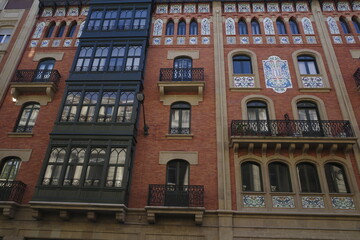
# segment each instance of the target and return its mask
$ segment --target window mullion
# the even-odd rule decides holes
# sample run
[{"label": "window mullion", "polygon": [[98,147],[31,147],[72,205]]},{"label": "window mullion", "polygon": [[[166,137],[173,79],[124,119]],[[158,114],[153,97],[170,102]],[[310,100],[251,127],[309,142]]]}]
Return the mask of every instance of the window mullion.
[{"label": "window mullion", "polygon": [[68,164],[69,158],[70,158],[71,150],[71,146],[69,143],[66,148],[66,153],[65,155],[63,164],[59,178],[59,183],[60,183],[59,185],[63,186],[63,183],[65,176]]},{"label": "window mullion", "polygon": [[116,97],[114,106],[114,110],[112,118],[112,122],[111,120],[112,123],[117,122],[116,119],[118,115],[120,98],[121,94],[121,90],[119,88],[116,92]]},{"label": "window mullion", "polygon": [[80,182],[79,186],[85,187],[84,186],[84,182],[86,177],[87,169],[88,171],[89,160],[91,152],[91,144],[89,143],[86,147],[83,165],[82,174],[81,172]]},{"label": "window mullion", "polygon": [[95,106],[93,121],[91,122],[97,122],[100,108],[102,101],[104,90],[102,89],[101,88],[98,92],[98,96],[96,105]]}]

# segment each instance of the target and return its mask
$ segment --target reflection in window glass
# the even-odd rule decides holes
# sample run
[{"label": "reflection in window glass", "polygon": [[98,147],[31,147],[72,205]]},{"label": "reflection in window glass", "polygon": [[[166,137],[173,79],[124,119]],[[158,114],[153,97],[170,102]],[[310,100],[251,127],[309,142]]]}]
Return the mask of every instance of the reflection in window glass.
[{"label": "reflection in window glass", "polygon": [[252,70],[251,58],[249,56],[243,55],[237,55],[233,57],[233,68],[234,74],[251,74],[253,73]]},{"label": "reflection in window glass", "polygon": [[19,120],[16,126],[15,131],[16,132],[32,132],[32,130],[35,124],[40,109],[40,105],[36,103],[32,103],[24,106]]},{"label": "reflection in window glass", "polygon": [[350,191],[346,176],[344,167],[341,165],[337,163],[327,163],[325,166],[325,170],[329,191],[331,193],[350,193]]},{"label": "reflection in window glass", "polygon": [[301,55],[297,57],[298,61],[298,65],[300,73],[301,74],[314,75],[319,73],[315,58],[309,55]]},{"label": "reflection in window glass", "polygon": [[252,162],[246,162],[241,164],[242,185],[242,191],[250,191],[259,192],[263,191],[262,188],[262,182],[260,165],[256,163]]},{"label": "reflection in window glass", "polygon": [[314,164],[308,163],[301,163],[297,165],[297,170],[300,183],[300,188],[301,192],[306,193],[320,193],[321,189],[316,167]]},{"label": "reflection in window glass", "polygon": [[288,167],[286,164],[278,162],[274,162],[269,164],[268,169],[269,167],[269,172],[271,192],[291,192],[292,190],[291,186],[290,175]]}]

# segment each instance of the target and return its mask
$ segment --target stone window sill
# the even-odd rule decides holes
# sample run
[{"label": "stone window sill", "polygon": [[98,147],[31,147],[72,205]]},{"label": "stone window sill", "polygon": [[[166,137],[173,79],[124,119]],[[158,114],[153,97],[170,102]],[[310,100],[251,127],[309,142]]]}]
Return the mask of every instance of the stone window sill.
[{"label": "stone window sill", "polygon": [[192,134],[167,134],[164,136],[168,139],[170,139],[185,140],[192,139],[194,135]]},{"label": "stone window sill", "polygon": [[19,132],[10,132],[9,134],[8,132],[8,137],[18,138],[23,137],[33,137],[33,133],[31,132],[27,133]]}]

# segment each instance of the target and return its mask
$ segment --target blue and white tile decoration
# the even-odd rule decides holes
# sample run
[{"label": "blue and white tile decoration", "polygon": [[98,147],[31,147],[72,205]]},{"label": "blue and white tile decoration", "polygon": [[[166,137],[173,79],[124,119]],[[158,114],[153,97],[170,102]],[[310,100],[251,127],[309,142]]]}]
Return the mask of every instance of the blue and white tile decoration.
[{"label": "blue and white tile decoration", "polygon": [[43,40],[41,43],[41,47],[48,47],[49,45],[50,40]]},{"label": "blue and white tile decoration", "polygon": [[68,16],[78,16],[79,14],[79,8],[75,7],[71,7],[68,12]]},{"label": "blue and white tile decoration", "polygon": [[283,44],[289,44],[290,42],[288,37],[287,36],[284,36],[280,37],[280,43]]},{"label": "blue and white tile decoration", "polygon": [[209,13],[210,11],[210,5],[208,4],[198,4],[198,12],[201,13]]},{"label": "blue and white tile decoration", "polygon": [[168,6],[166,5],[157,5],[156,13],[159,14],[166,14],[168,11]]},{"label": "blue and white tile decoration", "polygon": [[296,3],[296,11],[299,12],[307,12],[309,11],[308,6],[306,2],[299,2],[301,3]]},{"label": "blue and white tile decoration", "polygon": [[61,40],[60,40],[56,39],[58,40],[53,40],[52,45],[52,47],[59,47],[61,42]]},{"label": "blue and white tile decoration", "polygon": [[265,12],[265,8],[263,3],[253,3],[253,12]]},{"label": "blue and white tile decoration", "polygon": [[266,40],[267,44],[276,44],[276,40],[275,37],[269,36],[271,37],[266,37]]},{"label": "blue and white tile decoration", "polygon": [[335,11],[335,7],[333,3],[331,2],[324,2],[323,5],[322,10],[325,11]]},{"label": "blue and white tile decoration", "polygon": [[317,76],[305,76],[303,77],[302,78],[303,87],[305,88],[324,88],[324,84],[322,78],[323,77]]},{"label": "blue and white tile decoration", "polygon": [[227,44],[236,44],[236,38],[234,37],[227,37]]},{"label": "blue and white tile decoration", "polygon": [[306,36],[307,43],[310,44],[316,44],[317,43],[316,38],[315,36]]},{"label": "blue and white tile decoration", "polygon": [[264,196],[246,195],[244,195],[243,198],[243,206],[245,207],[260,208],[264,208],[265,206],[265,200]]},{"label": "blue and white tile decoration", "polygon": [[211,33],[210,27],[210,23],[209,19],[205,18],[201,20],[201,35],[210,35]]},{"label": "blue and white tile decoration", "polygon": [[340,11],[350,11],[350,7],[348,2],[338,2],[337,7],[339,12]]},{"label": "blue and white tile decoration", "polygon": [[63,46],[66,47],[70,47],[72,43],[72,39],[65,39]]},{"label": "blue and white tile decoration", "polygon": [[296,44],[302,44],[303,42],[302,37],[300,36],[294,36],[293,39],[293,43]]},{"label": "blue and white tile decoration", "polygon": [[311,34],[309,35],[315,34],[314,31],[312,24],[310,19],[306,17],[302,18],[302,24],[304,31],[305,34]]},{"label": "blue and white tile decoration", "polygon": [[238,11],[241,12],[251,12],[250,4],[248,3],[239,3],[238,6]]},{"label": "blue and white tile decoration", "polygon": [[272,196],[272,200],[273,208],[295,208],[294,197],[290,196]]},{"label": "blue and white tile decoration", "polygon": [[195,45],[193,44],[198,44],[198,38],[196,37],[190,37],[189,42],[189,44]]},{"label": "blue and white tile decoration", "polygon": [[81,15],[86,16],[88,15],[89,11],[89,7],[83,7],[81,13]]},{"label": "blue and white tile decoration", "polygon": [[333,40],[335,44],[342,44],[342,41],[341,36],[333,36]]},{"label": "blue and white tile decoration", "polygon": [[310,209],[318,209],[325,208],[325,205],[323,197],[315,196],[304,196],[306,197],[301,197],[302,205],[303,208]]},{"label": "blue and white tile decoration", "polygon": [[182,6],[177,4],[175,5],[171,5],[170,8],[170,13],[182,13]]},{"label": "blue and white tile decoration", "polygon": [[78,39],[76,39],[74,46],[77,47],[79,46],[80,40]]},{"label": "blue and white tile decoration", "polygon": [[58,16],[57,17],[61,16],[65,16],[66,14],[66,9],[64,8],[57,8],[54,16]]},{"label": "blue and white tile decoration", "polygon": [[332,205],[334,209],[350,210],[354,210],[355,209],[355,205],[353,199],[350,197],[331,197],[331,199]]},{"label": "blue and white tile decoration", "polygon": [[166,37],[165,40],[165,45],[172,45],[173,43],[173,38],[171,37]]},{"label": "blue and white tile decoration", "polygon": [[228,3],[230,4],[224,4],[224,12],[236,12],[236,4],[232,3]]},{"label": "blue and white tile decoration", "polygon": [[355,42],[355,38],[352,36],[345,36],[346,42],[350,44],[354,44]]},{"label": "blue and white tile decoration", "polygon": [[240,37],[240,44],[249,44],[250,42],[249,37]]},{"label": "blue and white tile decoration", "polygon": [[177,43],[178,45],[182,45],[185,44],[185,37],[177,37]]},{"label": "blue and white tile decoration", "polygon": [[360,10],[360,2],[359,1],[355,1],[354,3],[353,1],[353,10],[355,11]]},{"label": "blue and white tile decoration", "polygon": [[160,45],[161,43],[161,38],[153,38],[153,45]]},{"label": "blue and white tile decoration", "polygon": [[282,12],[294,12],[293,4],[291,3],[282,3]]},{"label": "blue and white tile decoration", "polygon": [[268,35],[275,35],[275,32],[273,22],[270,18],[266,17],[268,18],[265,18],[263,24],[264,22],[264,26],[265,34]]},{"label": "blue and white tile decoration", "polygon": [[33,38],[40,38],[42,34],[45,27],[45,22],[39,22],[37,26],[32,37]]},{"label": "blue and white tile decoration", "polygon": [[157,19],[154,23],[153,37],[154,36],[160,36],[162,35],[163,25],[163,20],[159,19]]},{"label": "blue and white tile decoration", "polygon": [[263,42],[262,37],[253,37],[253,44],[262,44]]},{"label": "blue and white tile decoration", "polygon": [[250,76],[236,76],[238,77],[234,77],[234,83],[233,81],[234,87],[239,88],[254,88],[255,86],[255,82],[254,77]]},{"label": "blue and white tile decoration", "polygon": [[340,34],[339,28],[338,28],[336,20],[332,17],[328,17],[327,19],[327,23],[331,34]]},{"label": "blue and white tile decoration", "polygon": [[33,48],[37,46],[38,42],[38,40],[32,40],[30,43],[30,47]]},{"label": "blue and white tile decoration", "polygon": [[208,37],[202,37],[202,44],[210,44],[210,38]]},{"label": "blue and white tile decoration", "polygon": [[46,8],[43,10],[42,17],[51,17],[53,15],[53,11],[52,8]]},{"label": "blue and white tile decoration", "polygon": [[271,88],[272,89],[277,93],[285,93],[288,88],[292,88],[291,78],[287,60],[283,60],[281,59],[277,56],[270,56],[267,60],[263,60],[264,73],[265,79],[265,84],[267,88]]},{"label": "blue and white tile decoration", "polygon": [[278,3],[267,3],[267,12],[279,12],[279,7]]},{"label": "blue and white tile decoration", "polygon": [[196,13],[196,5],[194,4],[186,4],[184,7],[184,13]]},{"label": "blue and white tile decoration", "polygon": [[235,32],[235,21],[231,18],[227,18],[225,22],[226,35],[233,35],[237,34]]}]

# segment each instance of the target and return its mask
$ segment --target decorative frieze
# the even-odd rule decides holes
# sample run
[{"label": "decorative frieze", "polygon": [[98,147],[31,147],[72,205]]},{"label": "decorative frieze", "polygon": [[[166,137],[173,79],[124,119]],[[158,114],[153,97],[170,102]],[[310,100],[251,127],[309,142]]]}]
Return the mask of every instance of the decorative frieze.
[{"label": "decorative frieze", "polygon": [[30,46],[28,47],[32,48],[37,47],[38,41],[39,40],[33,40],[30,42]]},{"label": "decorative frieze", "polygon": [[294,8],[292,3],[282,3],[282,12],[294,12]]},{"label": "decorative frieze", "polygon": [[250,195],[244,195],[243,198],[243,205],[244,207],[257,208],[264,208],[265,206],[265,200],[264,196]]},{"label": "decorative frieze", "polygon": [[333,3],[334,2],[324,2],[322,8],[323,11],[335,11],[335,7]]},{"label": "decorative frieze", "polygon": [[49,17],[53,16],[53,9],[51,8],[44,8],[42,15],[42,17]]},{"label": "decorative frieze", "polygon": [[210,44],[210,38],[208,37],[202,37],[202,44]]},{"label": "decorative frieze", "polygon": [[250,4],[248,3],[239,3],[238,6],[238,11],[241,12],[251,12]]},{"label": "decorative frieze", "polygon": [[173,38],[171,37],[166,37],[165,40],[165,45],[172,45],[173,43]]},{"label": "decorative frieze", "polygon": [[236,12],[236,4],[232,3],[228,3],[230,4],[224,4],[224,12]]},{"label": "decorative frieze", "polygon": [[195,45],[193,44],[198,44],[198,38],[196,37],[190,37],[189,42],[189,44]]},{"label": "decorative frieze", "polygon": [[253,37],[253,43],[256,44],[262,44],[263,42],[262,37]]},{"label": "decorative frieze", "polygon": [[41,42],[41,46],[39,47],[48,47],[50,42],[50,40],[44,40]]},{"label": "decorative frieze", "polygon": [[302,79],[303,87],[306,88],[324,88],[324,84],[321,76],[304,76],[300,79]]},{"label": "decorative frieze", "polygon": [[267,12],[279,12],[279,7],[278,3],[268,3],[267,6]]},{"label": "decorative frieze", "polygon": [[255,80],[253,76],[235,76],[233,80],[233,84],[235,88],[254,88],[255,86]]},{"label": "decorative frieze", "polygon": [[302,37],[300,36],[294,36],[293,39],[293,43],[296,44],[302,44],[303,42]]},{"label": "decorative frieze", "polygon": [[276,44],[276,40],[275,37],[266,37],[266,40],[267,44]]},{"label": "decorative frieze", "polygon": [[168,10],[168,6],[166,5],[157,5],[156,12],[158,14],[167,14]]},{"label": "decorative frieze", "polygon": [[292,88],[290,73],[287,60],[283,60],[281,59],[277,56],[270,56],[267,60],[263,60],[264,73],[265,79],[265,84],[267,88],[269,88],[273,89],[276,93],[285,93],[288,88]]},{"label": "decorative frieze", "polygon": [[174,14],[182,13],[182,6],[177,4],[175,5],[171,5],[170,8],[170,13],[176,13]]},{"label": "decorative frieze", "polygon": [[286,36],[282,36],[278,39],[280,39],[280,43],[283,44],[289,44],[290,43],[289,39],[290,38]]},{"label": "decorative frieze", "polygon": [[184,13],[196,13],[196,5],[194,4],[186,4],[184,7]]},{"label": "decorative frieze", "polygon": [[302,198],[301,196],[302,206],[303,208],[310,209],[318,209],[325,208],[325,205],[323,197],[317,196],[303,196]]},{"label": "decorative frieze", "polygon": [[53,40],[52,45],[52,47],[59,47],[61,42],[61,40],[57,39],[55,40]]},{"label": "decorative frieze", "polygon": [[353,199],[350,197],[331,197],[331,199],[332,205],[334,209],[350,210],[354,210],[355,209],[355,205]]},{"label": "decorative frieze", "polygon": [[265,8],[263,3],[254,3],[253,6],[253,12],[265,12]]},{"label": "decorative frieze", "polygon": [[342,44],[342,41],[341,36],[333,36],[333,40],[335,44]]},{"label": "decorative frieze", "polygon": [[343,2],[339,2],[338,1],[337,6],[338,11],[350,11],[350,7],[348,2],[341,1]]},{"label": "decorative frieze", "polygon": [[315,36],[306,36],[307,43],[310,44],[316,44],[317,43],[316,38]]},{"label": "decorative frieze", "polygon": [[57,8],[54,16],[59,17],[65,16],[66,14],[66,9],[64,8]]},{"label": "decorative frieze", "polygon": [[308,6],[306,2],[297,2],[296,5],[296,11],[301,12],[307,12],[309,11]]},{"label": "decorative frieze", "polygon": [[243,44],[249,44],[250,42],[249,37],[240,37],[240,43]]},{"label": "decorative frieze", "polygon": [[83,7],[81,13],[82,16],[87,16],[89,12],[89,7]]},{"label": "decorative frieze", "polygon": [[153,45],[160,45],[161,43],[161,38],[153,38]]},{"label": "decorative frieze", "polygon": [[356,43],[355,40],[354,36],[345,36],[345,37],[347,43],[352,44]]},{"label": "decorative frieze", "polygon": [[294,197],[290,196],[272,196],[272,200],[273,208],[295,208]]},{"label": "decorative frieze", "polygon": [[227,37],[227,44],[236,44],[236,38],[234,37]]},{"label": "decorative frieze", "polygon": [[71,7],[68,12],[68,16],[78,16],[79,14],[79,8],[77,7]]},{"label": "decorative frieze", "polygon": [[180,45],[184,45],[185,43],[185,37],[177,37],[177,44]]},{"label": "decorative frieze", "polygon": [[66,47],[71,47],[72,41],[72,39],[65,39],[63,46]]},{"label": "decorative frieze", "polygon": [[199,4],[198,7],[198,12],[201,13],[209,13],[210,11],[210,5],[208,4]]}]

